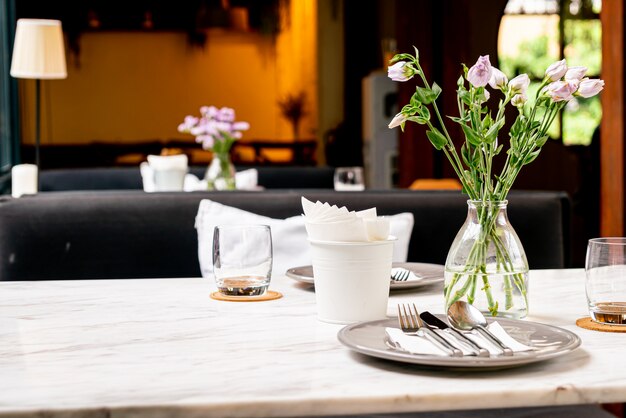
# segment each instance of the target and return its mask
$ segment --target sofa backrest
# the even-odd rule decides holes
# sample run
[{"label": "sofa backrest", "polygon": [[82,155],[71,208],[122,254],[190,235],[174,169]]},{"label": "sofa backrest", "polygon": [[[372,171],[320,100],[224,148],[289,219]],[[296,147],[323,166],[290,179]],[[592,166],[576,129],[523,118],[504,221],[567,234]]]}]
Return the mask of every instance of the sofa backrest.
[{"label": "sofa backrest", "polygon": [[[28,280],[175,277],[200,277],[197,235],[194,224],[200,201],[206,199],[274,218],[284,218],[301,214],[301,195],[313,201],[320,200],[357,210],[376,206],[379,215],[390,215],[405,212],[413,213],[415,220],[407,261],[444,263],[448,250],[467,214],[466,198],[457,191],[414,191],[404,190],[349,192],[337,192],[325,190],[268,190],[261,192],[234,192],[146,193],[138,191],[62,192],[47,193],[15,199],[7,196],[0,197],[0,280]],[[524,192],[512,191],[509,196],[509,217],[523,244],[531,268],[560,268],[569,266],[569,197],[563,192]]]},{"label": "sofa backrest", "polygon": [[[139,167],[109,167],[105,168],[82,168],[42,170],[40,177],[40,190],[45,192],[52,191],[78,191],[101,190],[143,190],[143,183]],[[326,166],[320,167],[296,166],[257,166],[251,167],[238,165],[237,171],[255,167],[258,173],[258,184],[267,189],[280,189],[291,188],[306,189],[310,188],[321,189],[333,189],[333,182],[334,168]],[[191,166],[189,172],[200,178],[203,178],[207,167],[201,166]]]}]

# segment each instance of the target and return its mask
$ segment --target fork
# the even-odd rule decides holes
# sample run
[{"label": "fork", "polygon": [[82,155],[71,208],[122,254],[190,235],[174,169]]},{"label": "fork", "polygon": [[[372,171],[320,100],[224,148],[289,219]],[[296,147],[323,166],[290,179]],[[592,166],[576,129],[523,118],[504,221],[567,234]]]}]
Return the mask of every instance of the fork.
[{"label": "fork", "polygon": [[411,272],[410,270],[402,268],[398,268],[392,273],[391,278],[394,281],[407,281],[410,276]]},{"label": "fork", "polygon": [[447,354],[447,355],[457,357],[463,356],[462,351],[454,346],[433,330],[423,324],[415,304],[398,304],[398,319],[401,330],[406,334],[415,335],[419,335],[420,330],[425,336],[429,336],[431,341]]}]

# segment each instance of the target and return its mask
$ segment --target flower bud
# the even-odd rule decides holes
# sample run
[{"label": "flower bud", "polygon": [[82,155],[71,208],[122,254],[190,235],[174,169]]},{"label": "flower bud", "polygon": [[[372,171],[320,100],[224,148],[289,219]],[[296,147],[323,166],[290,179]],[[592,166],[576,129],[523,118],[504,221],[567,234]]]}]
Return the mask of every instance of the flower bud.
[{"label": "flower bud", "polygon": [[529,75],[525,74],[521,74],[509,81],[509,87],[512,93],[517,94],[524,94],[525,96],[527,90],[530,83]]},{"label": "flower bud", "polygon": [[527,98],[526,94],[522,93],[513,96],[511,100],[511,104],[516,107],[523,107],[527,100]]},{"label": "flower bud", "polygon": [[578,87],[578,82],[574,80],[569,81],[556,81],[550,84],[545,88],[548,94],[554,102],[567,101],[571,100]]},{"label": "flower bud", "polygon": [[570,67],[567,71],[564,77],[566,81],[567,80],[576,80],[581,81],[584,76],[587,70],[587,68],[582,66],[578,66],[574,67]]},{"label": "flower bud", "polygon": [[584,98],[588,98],[596,95],[603,89],[604,85],[604,80],[598,79],[594,79],[584,78],[580,83],[576,95]]},{"label": "flower bud", "polygon": [[416,72],[414,68],[408,63],[404,61],[399,61],[394,64],[388,67],[388,77],[395,81],[402,82],[410,80],[414,76]]},{"label": "flower bud", "polygon": [[404,114],[400,112],[395,116],[389,124],[388,127],[391,129],[401,125],[406,122],[407,118]]},{"label": "flower bud", "polygon": [[566,74],[567,70],[566,60],[564,59],[551,64],[548,68],[545,73],[545,77],[551,81],[555,81],[559,80]]},{"label": "flower bud", "polygon": [[480,55],[475,65],[468,70],[467,79],[474,87],[483,87],[487,85],[491,77],[492,72],[492,68],[489,59],[489,55],[481,56]]},{"label": "flower bud", "polygon": [[498,69],[494,67],[492,67],[492,72],[491,77],[489,81],[489,85],[493,88],[502,90],[506,86],[508,82],[508,78],[507,77],[503,72]]}]

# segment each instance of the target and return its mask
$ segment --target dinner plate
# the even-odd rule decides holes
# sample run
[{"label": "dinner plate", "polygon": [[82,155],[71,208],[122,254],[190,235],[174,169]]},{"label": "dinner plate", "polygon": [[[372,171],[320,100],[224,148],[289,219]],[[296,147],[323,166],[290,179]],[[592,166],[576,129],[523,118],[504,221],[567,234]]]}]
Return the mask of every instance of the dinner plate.
[{"label": "dinner plate", "polygon": [[[564,355],[571,352],[580,346],[581,340],[577,335],[567,330],[553,326],[529,321],[500,318],[488,318],[489,323],[496,321],[503,327],[508,334],[523,344],[535,347],[533,351],[516,352],[511,356],[477,357],[473,356],[455,357],[413,354],[400,348],[396,348],[386,335],[385,328],[390,327],[398,328],[397,318],[356,323],[347,326],[341,329],[338,334],[339,341],[354,351],[367,355],[384,359],[407,363],[429,366],[477,370],[489,368],[508,368],[543,361]],[[436,315],[440,319],[447,322],[445,315]]]},{"label": "dinner plate", "polygon": [[[427,263],[401,262],[393,262],[392,268],[402,267],[408,269],[421,278],[417,280],[397,281],[391,280],[390,290],[415,288],[429,285],[444,281],[444,265]],[[286,271],[286,276],[303,283],[310,284],[314,284],[313,270],[311,265],[303,266],[291,268]]]}]

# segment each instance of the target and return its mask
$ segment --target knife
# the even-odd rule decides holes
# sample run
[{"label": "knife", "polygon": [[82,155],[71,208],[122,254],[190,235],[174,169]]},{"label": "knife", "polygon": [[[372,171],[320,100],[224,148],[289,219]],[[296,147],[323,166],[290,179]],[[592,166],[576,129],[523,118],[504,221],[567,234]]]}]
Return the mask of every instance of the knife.
[{"label": "knife", "polygon": [[438,318],[434,315],[427,311],[423,311],[420,315],[421,319],[428,324],[437,328],[449,334],[453,335],[457,338],[465,342],[478,352],[477,356],[484,357],[489,357],[490,355],[488,350],[479,346],[472,340],[467,337],[462,333],[456,329],[451,327],[443,321]]}]

